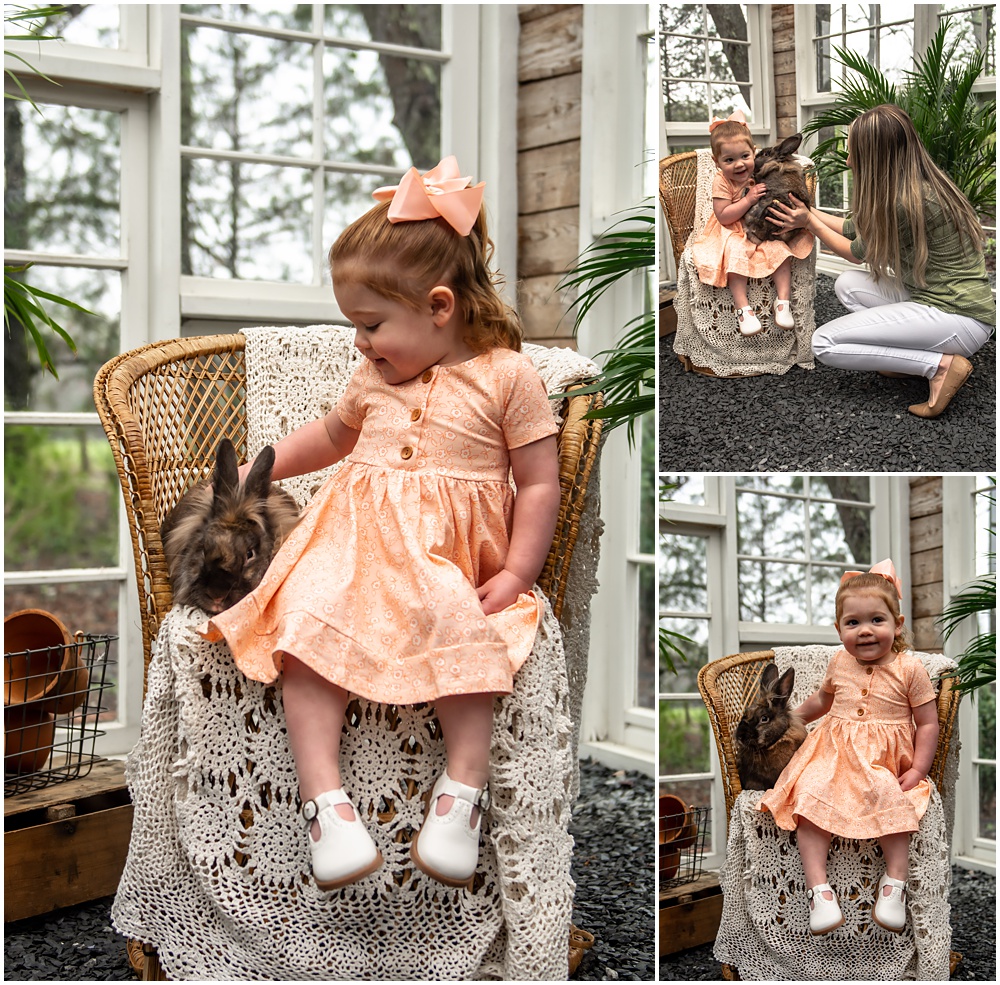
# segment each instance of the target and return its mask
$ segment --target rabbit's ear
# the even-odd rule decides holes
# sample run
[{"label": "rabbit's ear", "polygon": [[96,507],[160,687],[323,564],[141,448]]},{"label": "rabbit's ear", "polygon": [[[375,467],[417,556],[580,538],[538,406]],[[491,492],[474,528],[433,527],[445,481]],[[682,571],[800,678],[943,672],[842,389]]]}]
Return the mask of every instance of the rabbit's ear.
[{"label": "rabbit's ear", "polygon": [[213,474],[212,481],[215,503],[232,495],[238,486],[238,467],[235,449],[231,441],[227,438],[223,438],[218,444],[215,470]]},{"label": "rabbit's ear", "polygon": [[771,662],[766,664],[762,673],[760,681],[760,687],[761,691],[769,689],[778,676],[778,670],[774,663]]},{"label": "rabbit's ear", "polygon": [[778,157],[790,156],[796,152],[802,141],[803,137],[802,133],[797,133],[784,139],[777,147],[776,152]]},{"label": "rabbit's ear", "polygon": [[244,490],[246,495],[261,498],[266,498],[270,488],[270,478],[275,458],[273,446],[267,445],[261,451],[255,459],[246,480]]},{"label": "rabbit's ear", "polygon": [[785,671],[781,676],[777,683],[776,690],[776,696],[786,701],[790,698],[794,685],[794,680],[795,672],[793,667]]}]

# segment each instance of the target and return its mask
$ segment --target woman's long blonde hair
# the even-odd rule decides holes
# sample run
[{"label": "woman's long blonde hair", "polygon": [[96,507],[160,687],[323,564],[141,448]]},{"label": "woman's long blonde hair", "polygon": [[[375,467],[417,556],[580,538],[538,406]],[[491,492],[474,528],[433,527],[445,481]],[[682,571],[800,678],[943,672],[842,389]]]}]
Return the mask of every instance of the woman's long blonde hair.
[{"label": "woman's long blonde hair", "polygon": [[896,207],[901,207],[911,230],[913,257],[912,277],[917,286],[924,287],[928,255],[925,228],[925,199],[930,196],[937,200],[947,220],[959,234],[960,240],[982,250],[984,234],[976,213],[960,190],[933,161],[923,145],[909,116],[896,105],[884,104],[865,111],[852,122],[848,132],[849,159],[854,178],[852,210],[857,231],[865,245],[865,258],[876,282],[883,277],[901,281],[900,222]]},{"label": "woman's long blonde hair", "polygon": [[331,247],[328,258],[333,279],[348,278],[382,296],[416,309],[430,288],[442,283],[454,291],[459,309],[470,329],[465,341],[477,352],[500,346],[520,352],[523,333],[518,315],[498,294],[504,280],[489,268],[495,248],[487,233],[485,207],[481,208],[474,227],[468,236],[461,236],[442,218],[392,223],[387,218],[390,201],[375,206],[345,229]]}]

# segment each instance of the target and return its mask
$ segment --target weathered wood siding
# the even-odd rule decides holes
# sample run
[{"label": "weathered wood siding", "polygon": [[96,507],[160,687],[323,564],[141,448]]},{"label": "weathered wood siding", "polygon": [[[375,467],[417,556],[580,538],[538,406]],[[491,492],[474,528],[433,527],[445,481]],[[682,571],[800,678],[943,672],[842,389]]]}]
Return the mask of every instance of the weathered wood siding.
[{"label": "weathered wood siding", "polygon": [[796,83],[796,60],[793,4],[774,4],[771,11],[771,18],[773,37],[773,74],[777,138],[781,139],[796,132],[798,127],[798,113]]},{"label": "weathered wood siding", "polygon": [[580,156],[583,9],[578,5],[522,5],[518,8],[521,28],[518,58],[518,303],[527,338],[539,344],[572,345],[572,318],[555,286],[577,257],[579,238]]},{"label": "weathered wood siding", "polygon": [[909,512],[910,534],[911,594],[914,646],[921,651],[940,650],[942,646],[941,635],[935,621],[943,607],[943,549],[942,480],[940,476],[914,477],[910,479],[910,505]]}]

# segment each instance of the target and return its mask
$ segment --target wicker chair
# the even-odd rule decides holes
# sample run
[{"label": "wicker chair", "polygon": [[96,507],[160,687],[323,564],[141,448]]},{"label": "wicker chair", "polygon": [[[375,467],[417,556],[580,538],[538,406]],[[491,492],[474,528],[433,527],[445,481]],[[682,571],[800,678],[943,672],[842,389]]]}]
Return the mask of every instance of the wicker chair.
[{"label": "wicker chair", "polygon": [[[233,441],[241,461],[247,457],[246,380],[243,334],[234,334],[157,342],[120,355],[101,367],[94,384],[95,403],[115,457],[133,548],[142,627],[145,689],[153,644],[173,601],[159,528],[169,510],[192,485],[211,477],[218,440],[225,435]],[[599,453],[603,421],[585,416],[602,406],[601,394],[572,394],[563,401],[558,439],[561,498],[557,530],[538,584],[550,599],[555,617],[561,618],[573,554],[588,493],[588,484]],[[145,980],[159,980],[161,971],[155,948],[131,941],[128,956]],[[574,927],[569,942],[569,961],[577,961],[594,938]]]},{"label": "wicker chair", "polygon": [[[660,159],[659,196],[669,229],[678,278],[678,295],[674,302],[678,323],[673,345],[685,369],[716,376],[739,376],[784,372],[793,365],[813,368],[810,342],[815,326],[813,306],[816,250],[805,260],[793,259],[792,308],[797,327],[795,331],[784,332],[773,328],[749,339],[738,335],[733,300],[727,289],[701,285],[690,257],[689,242],[697,224],[699,233],[711,201],[698,201],[698,172],[710,164],[710,150],[682,152]],[[775,295],[770,279],[748,281],[750,302],[768,323]],[[806,170],[806,182],[811,195],[815,196],[817,179],[814,169]]]},{"label": "wicker chair", "polygon": [[[711,662],[699,670],[698,686],[709,715],[719,757],[725,799],[727,830],[730,822],[734,804],[742,789],[736,765],[734,736],[744,708],[756,696],[764,666],[776,658],[773,650],[737,653]],[[953,686],[950,678],[944,677],[941,682],[937,700],[939,735],[936,753],[929,775],[942,795],[946,797],[946,769],[960,696]],[[723,964],[723,972],[725,980],[732,980],[738,976],[734,967]]]}]

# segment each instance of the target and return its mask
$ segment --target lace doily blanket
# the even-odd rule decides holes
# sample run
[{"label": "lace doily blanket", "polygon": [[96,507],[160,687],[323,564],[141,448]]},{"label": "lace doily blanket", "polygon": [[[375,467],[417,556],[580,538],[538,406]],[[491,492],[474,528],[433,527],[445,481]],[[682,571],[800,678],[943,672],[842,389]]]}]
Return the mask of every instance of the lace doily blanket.
[{"label": "lace doily blanket", "polygon": [[711,189],[716,167],[709,150],[699,151],[694,226],[678,266],[677,294],[674,304],[678,322],[673,351],[688,358],[698,367],[711,369],[718,376],[765,374],[782,375],[794,365],[807,369],[815,368],[810,341],[815,330],[815,276],[816,250],[805,260],[792,259],[792,311],[796,326],[794,331],[781,330],[771,323],[775,293],[771,279],[749,279],[747,287],[748,300],[767,328],[753,337],[742,337],[737,329],[733,299],[729,290],[702,284],[698,279],[690,254],[691,243],[703,230],[712,208]]},{"label": "lace doily blanket", "polygon": [[[734,803],[721,879],[723,894],[723,916],[713,952],[719,961],[736,966],[744,980],[947,980],[949,976],[950,929],[948,893],[951,880],[949,822],[937,787],[933,788],[929,807],[909,845],[909,919],[904,933],[891,934],[871,921],[874,893],[885,866],[876,840],[832,839],[828,867],[829,883],[836,889],[846,921],[843,927],[818,939],[809,934],[805,879],[794,835],[778,828],[771,815],[757,810],[763,791],[743,791]],[[796,705],[818,687],[836,646],[775,647],[775,662],[781,672],[794,664],[797,676],[791,702]],[[955,663],[942,655],[917,653],[932,678]],[[953,792],[957,742],[952,742],[945,786]]]},{"label": "lace doily blanket", "polygon": [[[375,875],[335,893],[317,891],[310,877],[306,826],[300,817],[295,770],[285,729],[280,681],[268,687],[240,675],[225,644],[208,644],[195,632],[205,615],[196,609],[174,608],[165,618],[152,652],[140,739],[127,760],[127,776],[134,806],[133,838],[111,917],[118,931],[156,945],[165,971],[174,979],[377,980],[566,980],[572,898],[570,812],[578,790],[576,731],[586,672],[590,596],[595,592],[600,529],[597,477],[593,478],[559,626],[548,603],[533,651],[516,676],[513,694],[496,701],[491,766],[492,803],[484,818],[480,866],[473,892],[443,887],[409,865],[408,842],[422,820],[424,795],[444,767],[445,754],[432,706],[397,707],[354,701],[344,729],[341,760],[344,779],[386,861]],[[247,330],[248,441],[250,454],[335,405],[357,359],[350,329]],[[597,371],[593,363],[565,350],[545,350],[538,361],[551,393]],[[283,483],[300,502],[306,502],[317,479]]]}]

